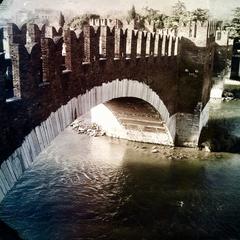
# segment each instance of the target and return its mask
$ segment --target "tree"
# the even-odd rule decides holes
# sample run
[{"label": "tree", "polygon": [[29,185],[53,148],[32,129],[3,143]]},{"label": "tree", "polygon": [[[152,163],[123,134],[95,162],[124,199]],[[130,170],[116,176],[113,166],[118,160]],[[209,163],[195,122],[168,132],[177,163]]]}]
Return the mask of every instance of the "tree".
[{"label": "tree", "polygon": [[192,12],[191,13],[191,20],[196,21],[204,22],[208,20],[209,18],[209,11],[206,9],[197,8],[197,9]]},{"label": "tree", "polygon": [[97,14],[82,14],[84,15],[77,16],[72,19],[68,24],[68,28],[69,27],[75,30],[78,29],[82,29],[84,25],[85,25],[89,24],[89,20],[92,19],[100,19],[100,16]]},{"label": "tree", "polygon": [[186,15],[187,11],[185,4],[185,3],[179,0],[178,1],[172,8],[172,15],[175,17],[179,20],[182,16]]},{"label": "tree", "polygon": [[229,25],[228,29],[230,33],[230,37],[233,38],[240,37],[240,7],[238,7],[234,9],[234,12],[233,17],[230,23],[230,27]]},{"label": "tree", "polygon": [[178,0],[178,1],[174,6],[173,4],[172,11],[172,16],[168,19],[167,19],[169,27],[170,26],[178,26],[180,22],[185,22],[189,21],[190,17],[190,12],[187,11],[186,7],[184,2]]},{"label": "tree", "polygon": [[61,11],[60,13],[59,22],[59,26],[62,27],[63,27],[65,23],[65,19]]},{"label": "tree", "polygon": [[145,7],[143,10],[144,10],[144,16],[145,20],[149,21],[147,22],[152,22],[152,20],[155,24],[155,28],[157,29],[160,29],[164,27],[164,23],[165,19],[169,16],[167,16],[164,14],[160,13],[160,11],[152,9],[152,8]]},{"label": "tree", "polygon": [[128,12],[128,19],[129,21],[134,20],[136,19],[137,15],[136,10],[134,4],[132,7]]}]

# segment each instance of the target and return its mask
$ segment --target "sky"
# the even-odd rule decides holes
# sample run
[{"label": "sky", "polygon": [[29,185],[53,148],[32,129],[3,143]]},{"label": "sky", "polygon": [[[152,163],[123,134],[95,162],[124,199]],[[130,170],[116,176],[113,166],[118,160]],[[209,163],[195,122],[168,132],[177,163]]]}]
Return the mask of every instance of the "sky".
[{"label": "sky", "polygon": [[[41,8],[50,8],[60,10],[68,9],[77,11],[80,14],[86,11],[91,11],[95,12],[99,14],[104,14],[110,11],[125,11],[129,9],[132,5],[135,5],[136,9],[139,10],[146,6],[159,10],[168,14],[171,12],[171,8],[178,0],[117,0],[2,0],[6,2],[9,1],[14,1],[9,8],[9,11],[5,12],[5,14],[13,13],[17,10],[24,8],[28,9]],[[188,10],[192,10],[198,8],[205,8],[209,9],[214,17],[225,17],[229,16],[234,8],[238,6],[240,7],[240,0],[184,0]]]}]

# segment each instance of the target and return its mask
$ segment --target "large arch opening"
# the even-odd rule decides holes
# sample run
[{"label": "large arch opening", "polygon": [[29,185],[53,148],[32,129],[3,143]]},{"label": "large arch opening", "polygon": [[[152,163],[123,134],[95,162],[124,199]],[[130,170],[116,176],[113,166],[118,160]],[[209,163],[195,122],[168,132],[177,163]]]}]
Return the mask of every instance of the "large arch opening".
[{"label": "large arch opening", "polygon": [[25,170],[32,166],[33,163],[37,157],[52,141],[57,136],[78,117],[90,111],[94,107],[102,103],[104,103],[114,99],[130,97],[141,99],[154,107],[161,117],[161,120],[164,125],[169,138],[168,139],[170,143],[174,143],[176,132],[176,123],[177,113],[171,116],[166,106],[157,94],[146,84],[135,80],[124,79],[122,80],[117,79],[113,81],[105,83],[99,86],[97,86],[86,92],[72,99],[66,104],[61,106],[56,112],[52,112],[47,119],[33,129],[25,138],[21,146],[17,149],[14,152],[9,158],[2,163],[0,171],[1,178],[0,179],[0,203],[7,193],[22,175]]},{"label": "large arch opening", "polygon": [[[160,114],[151,104],[139,98],[133,97],[121,97],[119,98],[115,98],[104,103],[102,103],[94,107],[87,113],[78,118],[72,125],[75,130],[79,133],[88,133],[94,136],[98,135],[97,132],[104,133],[108,136],[118,138],[141,142],[173,146],[173,141],[167,127]],[[90,129],[92,125],[94,129]]]}]

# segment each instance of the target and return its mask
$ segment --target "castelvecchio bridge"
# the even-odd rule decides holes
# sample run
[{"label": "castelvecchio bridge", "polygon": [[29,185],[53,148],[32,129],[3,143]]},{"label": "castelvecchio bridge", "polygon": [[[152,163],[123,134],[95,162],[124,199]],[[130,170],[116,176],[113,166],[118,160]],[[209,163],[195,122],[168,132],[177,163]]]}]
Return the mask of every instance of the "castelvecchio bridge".
[{"label": "castelvecchio bridge", "polygon": [[[208,121],[208,105],[212,83],[211,79],[215,56],[226,50],[228,40],[226,32],[217,31],[214,22],[193,22],[182,26],[178,30],[178,34],[169,30],[158,33],[137,31],[129,29],[124,31],[121,27],[110,28],[106,26],[84,26],[79,36],[73,31],[44,26],[40,29],[36,24],[26,24],[20,29],[14,24],[8,24],[7,29],[10,54],[10,59],[5,59],[1,42],[0,45],[0,158],[1,162],[0,179],[0,199],[1,201],[24,171],[31,165],[38,154],[62,131],[77,117],[89,111],[92,107],[115,98],[126,97],[134,97],[139,98],[151,104],[160,114],[172,145],[197,147],[201,131]],[[0,31],[0,39],[3,39],[3,30]],[[5,81],[12,76],[12,82]]]}]

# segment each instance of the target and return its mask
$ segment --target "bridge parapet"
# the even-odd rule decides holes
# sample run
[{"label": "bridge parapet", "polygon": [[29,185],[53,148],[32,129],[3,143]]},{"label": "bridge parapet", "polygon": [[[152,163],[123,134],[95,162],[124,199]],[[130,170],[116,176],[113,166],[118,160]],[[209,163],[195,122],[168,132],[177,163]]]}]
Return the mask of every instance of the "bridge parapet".
[{"label": "bridge parapet", "polygon": [[95,29],[91,26],[84,26],[83,30],[77,37],[76,33],[68,29],[63,32],[61,28],[57,31],[54,27],[49,27],[43,26],[41,30],[34,24],[29,24],[25,25],[20,29],[14,24],[8,24],[8,32],[10,40],[10,48],[13,72],[13,94],[12,98],[18,100],[23,98],[28,99],[33,98],[37,88],[52,82],[54,79],[58,79],[70,72],[74,74],[80,75],[80,68],[88,69],[85,65],[92,64],[102,66],[101,62],[105,61],[109,62],[114,61],[135,61],[140,58],[144,59],[177,56],[180,53],[178,48],[180,39],[170,35],[153,33],[144,31],[128,30],[123,31],[122,29],[116,28],[111,29],[107,26],[101,26]]},{"label": "bridge parapet", "polygon": [[[179,46],[180,39],[171,36],[133,30],[125,30],[115,27],[111,30],[107,25],[96,28],[87,25],[78,35],[69,29],[64,31],[44,26],[40,29],[36,24],[23,25],[20,29],[14,24],[8,24],[12,73],[12,81],[7,80],[8,73],[6,59],[2,56],[0,75],[0,127],[2,134],[0,138],[4,145],[0,146],[0,159],[3,159],[19,146],[29,131],[46,119],[49,115],[71,99],[97,86],[119,79],[135,79],[148,85],[155,91],[162,95],[161,99],[163,100],[171,114],[176,113],[178,69]],[[167,84],[169,85],[167,91],[163,87]]]},{"label": "bridge parapet", "polygon": [[189,39],[197,45],[195,46],[202,47],[206,47],[211,43],[215,41],[216,27],[216,23],[213,21],[207,21],[203,22],[199,21],[190,21],[186,23],[184,23],[182,22],[178,30],[178,35],[186,38]]},{"label": "bridge parapet", "polygon": [[[0,128],[4,133],[0,138],[4,145],[0,147],[1,159],[5,158],[22,143],[24,137],[34,128],[47,119],[50,115],[72,99],[89,91],[99,86],[122,79],[135,80],[148,86],[159,96],[169,116],[174,116],[169,123],[171,134],[176,137],[178,145],[197,145],[199,133],[199,124],[201,112],[208,102],[211,83],[211,73],[213,56],[212,51],[214,44],[209,41],[208,30],[210,25],[197,25],[198,31],[192,38],[180,37],[175,36],[176,32],[169,31],[155,32],[139,31],[131,29],[124,30],[117,27],[111,28],[105,24],[95,27],[86,25],[79,34],[69,29],[63,30],[44,26],[40,28],[33,24],[24,25],[20,30],[15,24],[9,24],[11,58],[13,70],[13,93],[11,97],[4,97],[6,90],[3,83],[0,93],[1,102],[0,107],[2,119],[0,123]],[[130,89],[125,89],[121,96],[125,96]],[[201,40],[197,39],[200,33],[205,34]],[[191,130],[184,132],[188,125]],[[202,39],[206,40],[204,45]],[[198,108],[200,102],[202,107]],[[16,136],[14,140],[10,138]]]},{"label": "bridge parapet", "polygon": [[216,44],[220,46],[228,46],[229,44],[229,32],[225,30],[218,29],[216,32]]}]

